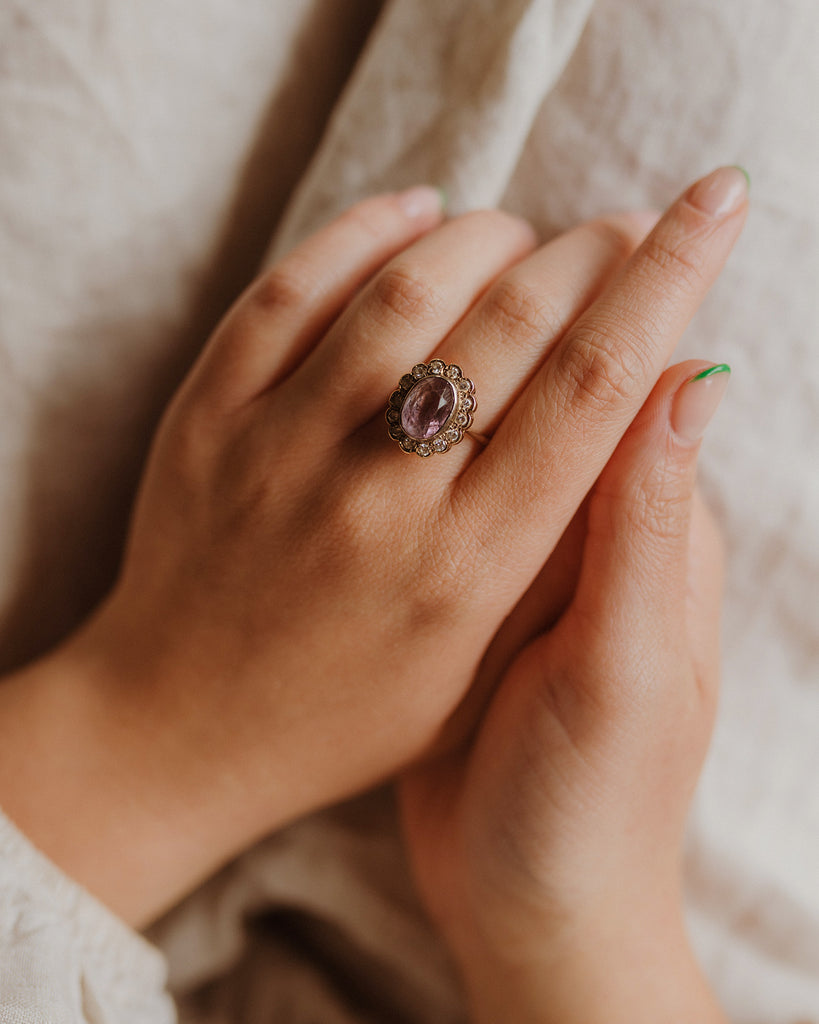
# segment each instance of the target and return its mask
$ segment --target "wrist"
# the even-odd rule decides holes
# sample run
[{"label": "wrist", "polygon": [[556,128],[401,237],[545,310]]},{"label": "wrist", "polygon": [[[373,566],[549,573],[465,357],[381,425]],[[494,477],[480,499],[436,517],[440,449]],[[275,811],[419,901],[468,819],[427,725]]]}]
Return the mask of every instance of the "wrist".
[{"label": "wrist", "polygon": [[293,808],[267,805],[263,822],[251,799],[243,799],[244,783],[205,742],[198,746],[195,725],[184,723],[185,701],[173,701],[174,688],[181,680],[160,680],[161,673],[181,671],[147,650],[139,657],[122,656],[115,614],[104,610],[62,647],[1,682],[0,695],[0,807],[45,855],[129,923],[141,927],[151,921],[266,829],[282,822]]},{"label": "wrist", "polygon": [[656,920],[640,925],[637,920],[599,920],[590,924],[562,922],[560,939],[551,938],[516,949],[471,951],[457,955],[475,1024],[489,1024],[501,1019],[514,1020],[516,1024],[656,1024],[656,1020],[683,1021],[697,1020],[698,1024],[728,1024],[693,954],[679,912],[660,922]]}]

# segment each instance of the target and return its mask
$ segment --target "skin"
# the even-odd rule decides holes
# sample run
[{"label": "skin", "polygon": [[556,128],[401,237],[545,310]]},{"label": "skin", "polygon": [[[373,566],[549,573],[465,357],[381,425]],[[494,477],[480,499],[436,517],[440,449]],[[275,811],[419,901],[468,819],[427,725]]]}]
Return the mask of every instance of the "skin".
[{"label": "skin", "polygon": [[[444,223],[432,199],[388,196],[367,200],[302,245],[248,290],[215,333],[160,425],[140,492],[119,581],[96,615],[58,650],[0,686],[0,804],[43,851],[131,923],[145,924],[255,838],[300,815],[358,791],[471,737],[507,668],[567,600],[586,528],[580,509],[651,392],[685,326],[723,266],[744,222],[747,195],[728,168],[718,174],[735,203],[717,214],[703,198],[715,184],[696,185],[670,207],[643,242],[652,217],[622,216],[584,225],[540,248],[528,224],[498,212],[478,212]],[[479,428],[494,435],[486,450],[469,440],[429,461],[407,456],[385,438],[383,403],[403,371],[434,355],[463,366],[478,383]]]},{"label": "skin", "polygon": [[576,591],[555,625],[535,633],[505,672],[470,744],[405,774],[400,791],[406,837],[420,892],[461,967],[476,1021],[637,1023],[665,1019],[725,1022],[691,954],[682,920],[681,847],[688,806],[708,745],[716,707],[722,562],[721,538],[694,488],[698,444],[677,434],[669,424],[674,400],[703,365],[689,362],[665,373],[593,489],[588,506]]}]

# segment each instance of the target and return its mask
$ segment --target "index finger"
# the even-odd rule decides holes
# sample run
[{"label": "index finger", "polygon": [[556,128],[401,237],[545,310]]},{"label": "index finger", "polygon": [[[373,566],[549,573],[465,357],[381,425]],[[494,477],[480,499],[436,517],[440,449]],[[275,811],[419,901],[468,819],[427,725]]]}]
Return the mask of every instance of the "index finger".
[{"label": "index finger", "polygon": [[[464,474],[452,499],[463,520],[491,524],[490,546],[502,545],[510,558],[516,550],[531,564],[533,543],[544,559],[601,471],[662,372],[683,331],[720,272],[745,222],[748,194],[747,177],[739,168],[724,166],[694,184],[671,207],[607,289],[574,324],[507,415],[487,448]],[[512,533],[518,542],[509,549],[505,543]],[[520,543],[528,534],[531,544]]]}]

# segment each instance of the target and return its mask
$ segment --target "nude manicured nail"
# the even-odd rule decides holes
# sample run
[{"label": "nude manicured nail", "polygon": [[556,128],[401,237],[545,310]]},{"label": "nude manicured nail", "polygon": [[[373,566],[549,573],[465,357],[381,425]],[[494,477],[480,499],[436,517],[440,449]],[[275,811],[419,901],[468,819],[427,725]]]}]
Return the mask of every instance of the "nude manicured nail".
[{"label": "nude manicured nail", "polygon": [[447,198],[444,190],[431,186],[416,186],[398,194],[397,199],[407,216],[414,219],[421,219],[441,214],[446,208]]},{"label": "nude manicured nail", "polygon": [[673,401],[670,418],[673,431],[685,442],[692,443],[699,441],[723,398],[730,378],[730,367],[725,364],[717,364],[702,371],[683,384],[678,391]]},{"label": "nude manicured nail", "polygon": [[747,198],[749,190],[749,175],[742,169],[735,166],[720,167],[695,183],[688,191],[686,198],[694,206],[713,217],[723,217],[737,210]]}]

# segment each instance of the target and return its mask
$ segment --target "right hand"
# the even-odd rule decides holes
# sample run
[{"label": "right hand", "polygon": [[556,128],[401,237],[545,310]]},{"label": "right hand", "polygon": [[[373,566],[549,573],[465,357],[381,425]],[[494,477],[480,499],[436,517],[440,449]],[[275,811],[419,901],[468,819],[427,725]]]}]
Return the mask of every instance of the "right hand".
[{"label": "right hand", "polygon": [[[681,333],[719,272],[743,225],[747,193],[730,168],[698,183],[671,207],[638,250],[646,218],[623,216],[579,227],[538,249],[530,227],[497,211],[468,214],[436,228],[441,211],[426,199],[411,217],[395,196],[368,200],[308,240],[248,290],[217,331],[162,422],[141,488],[120,580],[97,616],[40,674],[39,692],[6,689],[35,734],[0,756],[0,803],[17,790],[6,809],[53,858],[128,918],[142,923],[259,835],[297,815],[365,788],[425,754],[466,694],[489,641],[540,570],[651,390]],[[405,455],[385,436],[384,403],[402,373],[436,355],[476,380],[479,431],[495,434],[485,451],[469,440],[430,460]],[[59,822],[37,796],[38,778],[53,799],[85,804],[87,817]],[[63,744],[60,760],[34,764],[35,750]],[[92,869],[77,830],[96,835]],[[74,724],[67,736],[60,714],[70,705]],[[24,793],[8,777],[20,779],[21,759],[29,780]],[[734,199],[730,208],[708,210],[720,196]],[[126,854],[119,839],[124,829],[131,837]],[[40,779],[59,763],[59,778]]]},{"label": "right hand", "polygon": [[461,968],[477,1021],[631,1024],[673,1019],[725,1024],[693,957],[683,925],[681,847],[689,803],[706,752],[716,707],[722,562],[721,538],[694,488],[698,441],[728,382],[723,368],[690,363],[667,370],[590,493],[580,576],[574,594],[556,624],[537,629],[503,676],[470,744],[406,773],[400,790],[407,841],[419,889]]}]

